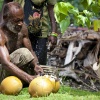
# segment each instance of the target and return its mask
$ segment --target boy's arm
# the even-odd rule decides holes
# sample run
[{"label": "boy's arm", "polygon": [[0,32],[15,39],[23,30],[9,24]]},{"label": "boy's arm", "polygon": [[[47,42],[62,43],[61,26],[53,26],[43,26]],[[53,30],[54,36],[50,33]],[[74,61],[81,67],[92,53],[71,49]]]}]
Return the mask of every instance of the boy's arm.
[{"label": "boy's arm", "polygon": [[50,46],[51,51],[53,48],[54,50],[54,48],[57,43],[57,35],[58,37],[57,29],[57,25],[54,15],[54,10],[53,12],[54,5],[52,5],[48,4],[47,9],[48,7],[48,12],[50,20],[51,24],[50,22],[51,26],[51,33],[48,39]]}]

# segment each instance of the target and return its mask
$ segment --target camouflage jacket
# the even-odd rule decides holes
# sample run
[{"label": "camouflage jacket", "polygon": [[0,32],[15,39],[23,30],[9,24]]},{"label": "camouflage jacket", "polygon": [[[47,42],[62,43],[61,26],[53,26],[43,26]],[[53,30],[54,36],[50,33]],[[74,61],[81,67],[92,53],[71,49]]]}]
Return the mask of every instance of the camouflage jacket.
[{"label": "camouflage jacket", "polygon": [[[51,28],[49,24],[49,20],[48,11],[46,6],[43,6],[43,10],[42,8],[43,12],[43,14],[41,20],[42,25],[41,30],[42,36],[40,37],[47,37],[47,36],[49,33],[49,29]],[[58,1],[56,0],[30,0],[36,5],[41,6],[42,3],[46,1],[47,4],[53,5]],[[24,9],[25,1],[26,0],[13,0],[16,2],[20,3]]]}]

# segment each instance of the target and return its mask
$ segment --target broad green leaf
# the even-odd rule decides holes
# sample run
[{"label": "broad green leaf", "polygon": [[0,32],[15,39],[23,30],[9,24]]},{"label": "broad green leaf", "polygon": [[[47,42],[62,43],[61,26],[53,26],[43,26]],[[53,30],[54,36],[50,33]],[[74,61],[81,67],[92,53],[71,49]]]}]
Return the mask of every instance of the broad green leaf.
[{"label": "broad green leaf", "polygon": [[58,13],[58,12],[63,14],[68,15],[68,11],[73,8],[74,8],[70,3],[60,2],[58,3],[56,3],[54,7],[54,12],[57,13]]},{"label": "broad green leaf", "polygon": [[85,24],[86,20],[87,17],[85,17],[82,15],[78,15],[77,17],[80,24],[83,24],[81,25]]},{"label": "broad green leaf", "polygon": [[54,15],[57,22],[58,23],[59,23],[66,18],[66,15],[65,15],[61,13],[57,14],[56,12]]},{"label": "broad green leaf", "polygon": [[57,22],[59,23],[60,22],[60,18],[59,13],[54,13],[54,16]]},{"label": "broad green leaf", "polygon": [[93,13],[86,10],[83,10],[83,12],[87,17],[91,17],[93,14]]},{"label": "broad green leaf", "polygon": [[75,20],[76,23],[75,24],[79,26],[81,25],[82,26],[86,26],[86,21],[87,23],[88,18],[82,15],[78,15]]},{"label": "broad green leaf", "polygon": [[91,27],[91,23],[90,19],[87,19],[86,21],[86,25],[89,29]]},{"label": "broad green leaf", "polygon": [[66,18],[67,15],[68,17],[68,11],[71,9],[73,9],[73,7],[70,3],[60,2],[56,4],[55,4],[54,8],[55,18],[58,23],[59,23]]},{"label": "broad green leaf", "polygon": [[58,3],[56,3],[54,7],[54,11],[56,14],[59,10]]},{"label": "broad green leaf", "polygon": [[55,4],[54,8],[54,12],[57,13],[63,13],[63,14],[67,15],[67,12],[64,8],[63,10],[63,6],[59,3],[58,3],[56,4]]},{"label": "broad green leaf", "polygon": [[76,16],[79,15],[79,11],[78,8],[72,8],[74,9],[70,9],[69,12],[70,13]]},{"label": "broad green leaf", "polygon": [[60,25],[61,33],[64,33],[67,29],[70,24],[70,18],[69,17],[65,19],[60,22]]},{"label": "broad green leaf", "polygon": [[87,0],[88,6],[92,4],[91,3],[94,1],[92,0]]},{"label": "broad green leaf", "polygon": [[94,30],[97,31],[98,31],[98,28],[100,28],[100,20],[94,20],[93,22]]}]

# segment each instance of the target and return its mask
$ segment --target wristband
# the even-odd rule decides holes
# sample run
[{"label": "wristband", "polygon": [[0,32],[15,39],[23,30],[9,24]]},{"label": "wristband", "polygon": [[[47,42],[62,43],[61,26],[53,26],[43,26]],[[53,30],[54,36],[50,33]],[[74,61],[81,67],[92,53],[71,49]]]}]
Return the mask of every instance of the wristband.
[{"label": "wristband", "polygon": [[59,35],[57,33],[53,32],[52,31],[51,36],[53,36],[57,37]]}]

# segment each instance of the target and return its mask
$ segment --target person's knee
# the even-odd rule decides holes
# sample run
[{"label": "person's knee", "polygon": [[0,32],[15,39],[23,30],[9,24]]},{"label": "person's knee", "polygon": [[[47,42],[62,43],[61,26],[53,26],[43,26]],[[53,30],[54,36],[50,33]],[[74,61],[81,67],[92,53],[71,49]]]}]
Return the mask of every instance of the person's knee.
[{"label": "person's knee", "polygon": [[18,66],[22,66],[32,61],[34,58],[31,52],[26,48],[22,48],[18,49],[11,54],[10,53],[11,62],[17,65]]},{"label": "person's knee", "polygon": [[20,48],[22,49],[21,52],[22,50],[21,54],[25,57],[28,62],[29,62],[34,59],[34,57],[30,51],[26,48]]}]

